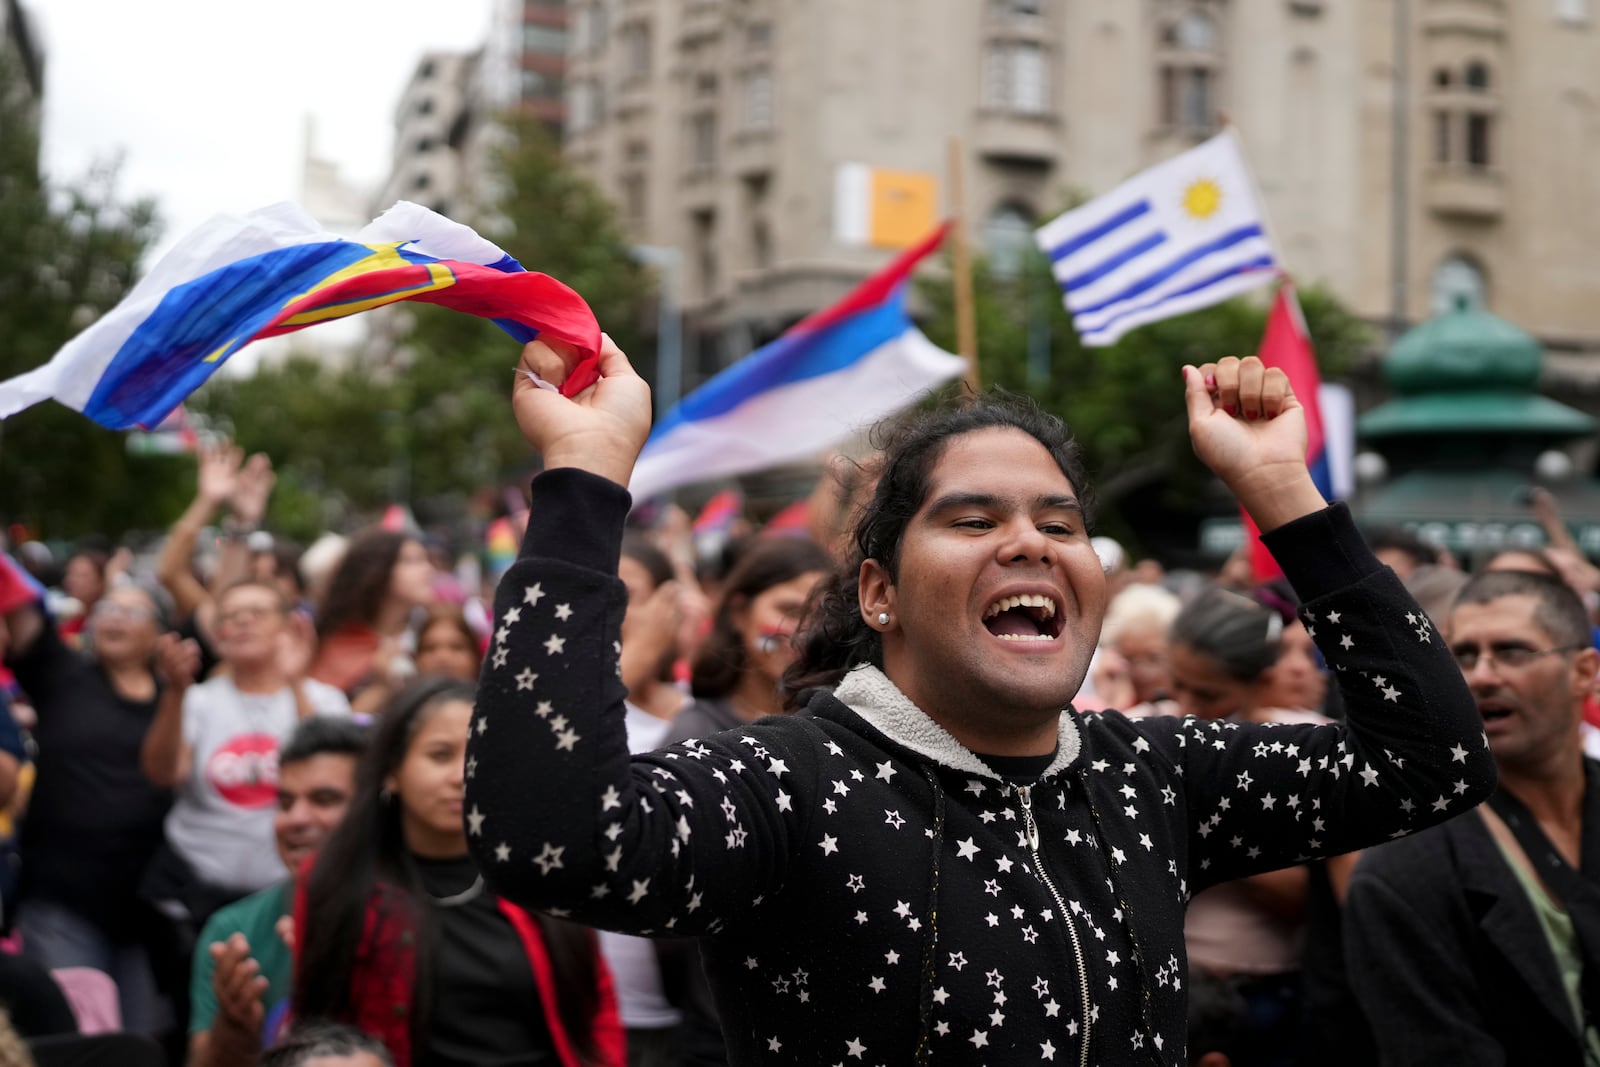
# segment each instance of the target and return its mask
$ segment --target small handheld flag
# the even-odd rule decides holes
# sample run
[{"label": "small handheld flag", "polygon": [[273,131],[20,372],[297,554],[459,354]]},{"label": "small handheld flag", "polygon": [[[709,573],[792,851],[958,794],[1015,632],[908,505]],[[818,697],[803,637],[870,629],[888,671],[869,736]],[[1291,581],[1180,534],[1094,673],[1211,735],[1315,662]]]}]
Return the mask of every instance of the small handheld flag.
[{"label": "small handheld flag", "polygon": [[251,342],[401,301],[429,302],[493,320],[521,344],[540,337],[576,351],[576,361],[561,388],[571,396],[596,381],[601,332],[591,310],[576,292],[546,275],[528,272],[512,257],[468,228],[413,203],[401,201],[349,240],[324,231],[299,207],[286,203],[244,216],[215,218],[185,238],[114,308],[58,351],[49,363],[0,384],[0,420],[50,397],[113,430],[155,425],[210,377],[227,358]]},{"label": "small handheld flag", "polygon": [[1084,346],[1108,346],[1136,327],[1209,306],[1273,280],[1276,264],[1263,213],[1233,131],[1227,130],[1195,148],[1136,175],[1112,191],[1062,215],[1035,232],[1036,242],[1050,260]]}]

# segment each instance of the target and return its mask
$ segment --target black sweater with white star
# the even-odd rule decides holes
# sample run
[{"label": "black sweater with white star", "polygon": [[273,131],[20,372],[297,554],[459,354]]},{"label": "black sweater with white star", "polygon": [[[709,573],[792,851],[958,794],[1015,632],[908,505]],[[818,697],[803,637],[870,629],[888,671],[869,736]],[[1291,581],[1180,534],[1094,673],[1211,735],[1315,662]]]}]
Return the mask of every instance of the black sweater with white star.
[{"label": "black sweater with white star", "polygon": [[831,693],[811,693],[803,713],[631,758],[626,743],[618,638],[627,595],[615,572],[628,496],[619,486],[579,471],[556,470],[537,477],[524,553],[499,585],[495,645],[482,677],[466,772],[469,842],[495,890],[520,903],[605,928],[647,935],[701,935],[733,1064],[1185,1064],[1184,905],[1191,893],[1223,881],[1372,845],[1460,814],[1489,795],[1496,775],[1474,704],[1443,644],[1391,571],[1377,564],[1339,504],[1274,531],[1266,540],[1305,603],[1304,614],[1346,697],[1347,724],[1275,726],[1064,713],[1056,759],[1032,787],[1010,785],[919,710],[873,667],[857,668]]}]

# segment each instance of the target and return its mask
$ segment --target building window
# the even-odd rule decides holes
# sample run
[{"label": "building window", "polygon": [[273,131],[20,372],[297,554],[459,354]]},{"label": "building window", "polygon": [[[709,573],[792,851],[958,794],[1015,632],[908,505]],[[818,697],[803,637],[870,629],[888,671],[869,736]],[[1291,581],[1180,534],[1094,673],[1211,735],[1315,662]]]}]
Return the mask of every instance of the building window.
[{"label": "building window", "polygon": [[431,98],[425,98],[417,103],[416,111],[419,116],[425,116],[431,114],[434,109],[434,100]]},{"label": "building window", "polygon": [[591,82],[581,81],[572,83],[569,94],[567,118],[570,129],[576,132],[587,130],[596,123],[598,116],[598,95],[596,87]]},{"label": "building window", "polygon": [[414,150],[416,154],[426,154],[432,151],[435,146],[434,140],[430,137],[420,137],[416,142]]},{"label": "building window", "polygon": [[1204,12],[1192,9],[1163,24],[1160,39],[1163,47],[1159,57],[1158,92],[1161,125],[1192,135],[1206,135],[1218,127],[1217,82],[1221,65],[1221,34],[1216,18]]},{"label": "building window", "polygon": [[651,68],[651,33],[648,25],[641,23],[634,23],[618,33],[622,46],[624,74],[625,80],[648,78]]},{"label": "building window", "polygon": [[525,52],[548,55],[565,55],[567,48],[567,32],[564,28],[530,24],[523,27],[523,46]]},{"label": "building window", "polygon": [[1473,168],[1488,168],[1492,163],[1491,141],[1491,119],[1489,115],[1481,113],[1469,113],[1466,118],[1466,163]]},{"label": "building window", "polygon": [[1028,114],[1041,114],[1049,111],[1049,73],[1046,53],[1041,45],[1031,42],[991,42],[987,53],[985,102],[990,107]]},{"label": "building window", "polygon": [[1434,162],[1443,165],[1462,165],[1475,169],[1485,169],[1493,166],[1496,117],[1496,103],[1492,97],[1493,75],[1489,64],[1475,59],[1456,72],[1444,68],[1435,72],[1434,128],[1433,132]]},{"label": "building window", "polygon": [[1450,112],[1443,110],[1434,112],[1433,122],[1434,162],[1440,164],[1450,163],[1452,156],[1451,133],[1452,124]]},{"label": "building window", "polygon": [[772,36],[772,28],[770,22],[756,22],[747,26],[745,32],[746,46],[753,50],[765,49],[771,46]]},{"label": "building window", "polygon": [[577,9],[573,19],[574,35],[572,43],[572,51],[578,54],[586,54],[604,48],[606,29],[606,12],[603,6],[596,4],[589,4]]},{"label": "building window", "polygon": [[772,73],[766,68],[758,68],[744,74],[743,99],[743,127],[748,130],[764,130],[772,128],[774,106]]},{"label": "building window", "polygon": [[431,176],[426,172],[422,172],[417,174],[413,181],[413,189],[417,191],[423,191],[428,189],[431,184]]},{"label": "building window", "polygon": [[699,283],[698,290],[702,299],[709,299],[715,294],[718,283],[718,264],[716,250],[716,238],[715,215],[710,211],[697,211],[691,217],[695,265]]},{"label": "building window", "polygon": [[992,273],[998,278],[1005,280],[1014,279],[1021,273],[1027,252],[1033,245],[1033,226],[1031,213],[1018,205],[1007,203],[1000,206],[990,215],[984,225],[983,242]]},{"label": "building window", "polygon": [[1434,314],[1442,314],[1455,309],[1484,309],[1488,306],[1486,281],[1482,270],[1472,259],[1462,254],[1453,254],[1442,261],[1433,273],[1431,288],[1431,305]]},{"label": "building window", "polygon": [[1027,21],[1039,18],[1043,13],[1043,0],[992,0],[990,9],[993,17],[998,20],[1009,21]]},{"label": "building window", "polygon": [[622,179],[622,201],[625,219],[631,222],[641,222],[646,216],[646,176],[642,173],[635,172],[624,175]]},{"label": "building window", "polygon": [[695,82],[695,91],[698,96],[711,97],[716,95],[718,87],[717,74],[709,72],[704,72],[697,75]]},{"label": "building window", "polygon": [[692,115],[689,121],[690,160],[693,169],[707,169],[715,166],[717,157],[717,126],[715,113],[704,111]]},{"label": "building window", "polygon": [[559,98],[563,90],[563,81],[559,75],[525,69],[520,72],[521,91],[524,98]]}]

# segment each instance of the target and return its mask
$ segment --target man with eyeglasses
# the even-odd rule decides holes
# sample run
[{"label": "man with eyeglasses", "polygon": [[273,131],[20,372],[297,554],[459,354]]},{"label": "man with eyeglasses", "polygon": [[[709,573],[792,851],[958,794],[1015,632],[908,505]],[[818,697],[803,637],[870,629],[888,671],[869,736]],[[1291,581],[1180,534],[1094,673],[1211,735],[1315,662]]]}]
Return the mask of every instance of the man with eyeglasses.
[{"label": "man with eyeglasses", "polygon": [[1353,988],[1372,1027],[1384,1065],[1600,1065],[1600,1034],[1593,1019],[1600,1007],[1600,763],[1584,757],[1580,741],[1583,703],[1600,667],[1584,606],[1571,589],[1555,578],[1531,572],[1503,571],[1478,574],[1463,587],[1449,616],[1449,644],[1484,720],[1484,742],[1497,760],[1500,787],[1487,803],[1438,827],[1369,852],[1358,865],[1348,889],[1344,938]]},{"label": "man with eyeglasses", "polygon": [[[191,936],[218,907],[280,881],[287,873],[274,847],[273,809],[278,800],[278,751],[299,721],[313,714],[350,715],[349,703],[339,690],[292,674],[295,667],[285,649],[293,642],[290,608],[276,584],[247,578],[226,588],[217,602],[215,633],[222,666],[210,680],[196,685],[193,674],[199,653],[186,641],[188,656],[167,656],[166,682],[182,699],[164,701],[145,738],[141,755],[145,775],[157,786],[177,790],[164,827],[167,845],[147,876],[147,891]],[[181,937],[178,949],[186,961],[188,946]]]}]

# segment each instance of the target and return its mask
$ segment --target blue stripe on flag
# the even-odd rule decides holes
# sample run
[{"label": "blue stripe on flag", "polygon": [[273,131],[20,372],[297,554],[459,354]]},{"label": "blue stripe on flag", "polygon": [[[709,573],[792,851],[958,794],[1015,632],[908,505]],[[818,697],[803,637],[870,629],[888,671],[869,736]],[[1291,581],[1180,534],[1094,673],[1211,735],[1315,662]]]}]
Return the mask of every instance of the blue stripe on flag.
[{"label": "blue stripe on flag", "polygon": [[1080,274],[1060,282],[1065,290],[1071,290],[1085,287],[1118,269],[1130,261],[1147,254],[1166,242],[1167,236],[1160,231],[1155,231],[1139,241]]},{"label": "blue stripe on flag", "polygon": [[229,351],[245,344],[290,302],[341,269],[373,255],[372,248],[354,241],[326,241],[277,249],[232,263],[171,289],[111,358],[82,413],[103,425],[123,426],[152,422],[166,415],[222,365],[223,359],[206,362],[216,349],[218,335],[233,338]]},{"label": "blue stripe on flag", "polygon": [[1093,227],[1070,238],[1050,251],[1051,262],[1059,262],[1120,228],[1150,212],[1151,208],[1149,201],[1142,199]]},{"label": "blue stripe on flag", "polygon": [[1144,304],[1127,308],[1091,329],[1083,331],[1086,337],[1104,332],[1123,319],[1161,304],[1193,294],[1240,274],[1269,269],[1276,265],[1272,255],[1264,255],[1222,269],[1182,289],[1161,296]]},{"label": "blue stripe on flag", "polygon": [[[1193,264],[1249,239],[1263,236],[1263,229],[1257,224],[1252,223],[1227,232],[1209,242],[1194,248],[1140,279],[1133,282],[1116,294],[1092,306],[1073,310],[1075,319],[1091,315],[1149,291]],[[1093,330],[1104,329],[1106,323],[1094,325]],[[1191,286],[1185,293],[1195,291]]]},{"label": "blue stripe on flag", "polygon": [[647,447],[679,426],[724,415],[757,396],[783,386],[831,374],[852,365],[882,345],[904,334],[911,326],[904,307],[906,287],[903,283],[885,303],[841,320],[817,332],[787,333],[715,376],[669,411],[653,429]]}]

